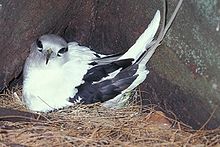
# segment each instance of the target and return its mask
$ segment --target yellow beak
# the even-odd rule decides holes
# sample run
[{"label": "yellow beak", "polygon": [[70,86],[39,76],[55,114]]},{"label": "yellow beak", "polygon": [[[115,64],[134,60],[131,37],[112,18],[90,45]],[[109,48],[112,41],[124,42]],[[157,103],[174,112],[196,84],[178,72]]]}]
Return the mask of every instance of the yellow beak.
[{"label": "yellow beak", "polygon": [[50,47],[47,51],[46,56],[46,64],[47,64],[53,51],[52,50]]}]

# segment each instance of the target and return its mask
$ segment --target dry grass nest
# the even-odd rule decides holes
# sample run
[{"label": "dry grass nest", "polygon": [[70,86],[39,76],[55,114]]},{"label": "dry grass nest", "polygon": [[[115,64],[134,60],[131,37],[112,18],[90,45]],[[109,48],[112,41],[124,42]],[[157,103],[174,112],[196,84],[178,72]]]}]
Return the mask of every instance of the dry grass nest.
[{"label": "dry grass nest", "polygon": [[[104,108],[99,104],[92,105],[80,105],[59,110],[54,112],[38,114],[45,119],[44,120],[30,121],[19,121],[15,122],[5,121],[0,121],[0,146],[17,146],[21,147],[30,146],[216,146],[220,145],[220,129],[212,130],[193,130],[178,121],[168,118],[160,111],[156,111],[153,106],[147,107],[141,107],[134,104],[122,109],[116,109],[118,110]],[[16,88],[0,95],[1,107],[11,108],[24,111],[28,111],[21,102],[19,98],[21,94],[20,88]]]}]

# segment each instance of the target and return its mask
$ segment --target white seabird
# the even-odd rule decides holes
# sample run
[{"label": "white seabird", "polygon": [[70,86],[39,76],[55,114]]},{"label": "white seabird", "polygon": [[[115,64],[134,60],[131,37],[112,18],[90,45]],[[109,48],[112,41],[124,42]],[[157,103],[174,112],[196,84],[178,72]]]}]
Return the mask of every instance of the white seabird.
[{"label": "white seabird", "polygon": [[78,43],[74,42],[67,43],[64,39],[59,36],[51,34],[43,35],[32,44],[30,53],[25,63],[23,75],[23,101],[30,110],[35,111],[46,112],[68,106],[74,105],[78,103],[89,104],[97,102],[103,102],[104,106],[114,108],[123,104],[128,99],[123,95],[131,91],[144,81],[149,72],[146,68],[146,64],[152,56],[172,22],[183,0],[180,0],[178,5],[166,28],[164,28],[165,20],[163,21],[161,30],[156,41],[153,41],[155,35],[159,27],[160,21],[160,12],[158,9],[157,11],[148,27],[129,50],[123,55],[115,54],[117,55],[102,55],[95,52],[86,47],[78,45]]}]

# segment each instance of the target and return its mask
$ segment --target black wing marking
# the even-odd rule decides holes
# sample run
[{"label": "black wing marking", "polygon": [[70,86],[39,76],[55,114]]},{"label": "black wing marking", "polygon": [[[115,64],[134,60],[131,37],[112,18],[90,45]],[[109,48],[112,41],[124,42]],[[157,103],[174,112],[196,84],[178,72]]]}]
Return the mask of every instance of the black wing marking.
[{"label": "black wing marking", "polygon": [[77,103],[90,104],[98,102],[104,102],[114,98],[115,97],[120,94],[121,94],[121,92],[130,86],[135,80],[138,76],[139,75],[135,75],[136,72],[138,68],[138,65],[136,64],[133,65],[128,67],[119,72],[114,78],[106,80],[96,83],[88,82],[88,81],[81,85],[77,87],[78,91],[78,93],[73,97],[69,99],[70,102]]},{"label": "black wing marking", "polygon": [[101,58],[101,60],[104,59],[109,58],[113,59],[111,58],[117,58],[121,57],[124,53],[118,53],[109,55],[106,56]]},{"label": "black wing marking", "polygon": [[115,54],[104,56],[106,57],[100,57],[98,54],[94,55],[98,58],[92,60],[95,62],[91,62],[90,65],[103,65],[108,64],[117,60],[119,59],[117,58],[119,58],[124,54],[120,53],[117,53],[119,54]]},{"label": "black wing marking", "polygon": [[128,67],[133,63],[131,62],[135,59],[124,59],[122,60],[114,61],[110,63],[103,65],[99,65],[95,66],[87,71],[88,72],[84,75],[83,80],[86,82],[95,82],[99,81],[103,78],[108,76],[109,74],[110,73],[111,73],[121,68],[124,69]]}]

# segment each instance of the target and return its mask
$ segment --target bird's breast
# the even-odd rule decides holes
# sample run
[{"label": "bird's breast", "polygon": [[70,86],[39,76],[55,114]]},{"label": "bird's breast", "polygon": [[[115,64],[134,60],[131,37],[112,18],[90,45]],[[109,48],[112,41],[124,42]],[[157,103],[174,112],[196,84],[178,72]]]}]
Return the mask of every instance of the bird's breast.
[{"label": "bird's breast", "polygon": [[23,90],[24,101],[28,103],[28,107],[37,111],[51,110],[53,108],[61,108],[67,105],[68,104],[69,106],[69,101],[68,103],[69,98],[77,93],[77,89],[75,87],[80,85],[83,82],[82,79],[84,75],[87,71],[88,66],[87,65],[83,65],[71,63],[68,63],[62,66],[50,68],[42,68],[37,67],[29,68],[28,71],[24,77]]}]

